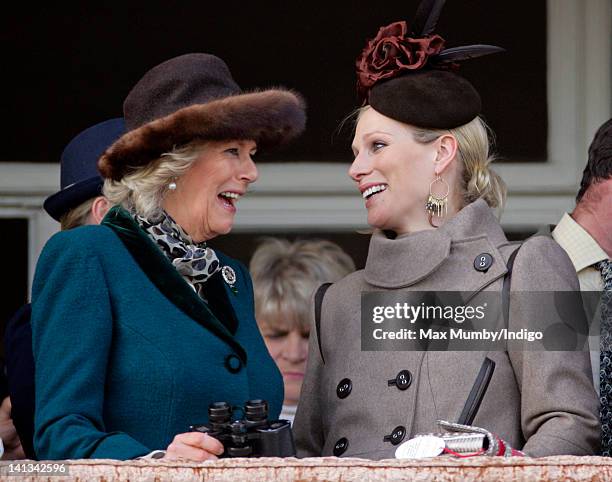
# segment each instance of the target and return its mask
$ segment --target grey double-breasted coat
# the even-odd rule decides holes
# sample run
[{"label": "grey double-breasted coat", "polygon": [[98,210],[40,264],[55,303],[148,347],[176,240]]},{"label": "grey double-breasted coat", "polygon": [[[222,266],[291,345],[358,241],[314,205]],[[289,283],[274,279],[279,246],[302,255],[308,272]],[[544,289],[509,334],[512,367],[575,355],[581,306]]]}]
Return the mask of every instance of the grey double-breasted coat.
[{"label": "grey double-breasted coat", "polygon": [[[311,330],[308,366],[294,423],[298,457],[339,455],[378,459],[394,457],[396,447],[384,439],[398,427],[404,427],[403,441],[419,433],[438,432],[436,420],[457,421],[485,357],[496,362],[494,373],[473,424],[488,429],[531,456],[562,454],[593,455],[599,447],[598,401],[592,384],[589,352],[501,351],[479,352],[427,352],[409,351],[375,352],[361,351],[361,292],[400,289],[418,291],[462,291],[501,290],[509,255],[517,247],[507,240],[492,211],[483,200],[479,200],[467,206],[441,227],[391,239],[376,231],[371,239],[366,267],[333,284],[324,296],[320,321],[320,350],[316,329]],[[511,291],[567,291],[579,289],[575,272],[566,254],[550,237],[534,237],[525,242],[516,256],[511,283]],[[486,272],[475,270],[474,259],[482,253],[491,254],[493,262]],[[412,381],[406,390],[389,384],[403,370],[407,370]],[[510,302],[510,320],[529,316],[529,307],[522,306],[520,314]],[[348,379],[351,392],[346,397],[340,387]]]}]

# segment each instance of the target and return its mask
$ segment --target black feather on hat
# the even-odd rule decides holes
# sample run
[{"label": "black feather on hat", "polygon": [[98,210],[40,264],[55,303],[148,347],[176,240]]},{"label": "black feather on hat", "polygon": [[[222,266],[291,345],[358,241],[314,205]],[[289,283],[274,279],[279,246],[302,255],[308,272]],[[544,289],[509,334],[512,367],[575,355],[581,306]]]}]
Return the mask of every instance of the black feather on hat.
[{"label": "black feather on hat", "polygon": [[490,54],[505,51],[499,47],[488,45],[471,45],[446,49],[443,37],[433,33],[446,0],[423,0],[418,7],[411,30],[403,20],[380,28],[376,37],[367,43],[356,63],[358,92],[363,101],[382,114],[401,122],[427,128],[451,129],[468,123],[480,113],[481,107],[480,96],[470,82],[456,73],[462,61]]}]

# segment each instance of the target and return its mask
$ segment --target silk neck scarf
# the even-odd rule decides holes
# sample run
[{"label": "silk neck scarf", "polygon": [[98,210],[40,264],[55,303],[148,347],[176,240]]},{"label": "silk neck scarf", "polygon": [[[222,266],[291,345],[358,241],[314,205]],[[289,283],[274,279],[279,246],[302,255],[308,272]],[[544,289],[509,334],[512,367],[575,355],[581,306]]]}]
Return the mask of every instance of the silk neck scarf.
[{"label": "silk neck scarf", "polygon": [[203,298],[202,288],[204,283],[220,269],[220,263],[214,250],[206,245],[206,242],[196,243],[190,237],[171,217],[168,213],[162,211],[161,217],[154,222],[137,214],[133,216],[140,226],[150,237],[168,258],[179,273],[195,290]]}]

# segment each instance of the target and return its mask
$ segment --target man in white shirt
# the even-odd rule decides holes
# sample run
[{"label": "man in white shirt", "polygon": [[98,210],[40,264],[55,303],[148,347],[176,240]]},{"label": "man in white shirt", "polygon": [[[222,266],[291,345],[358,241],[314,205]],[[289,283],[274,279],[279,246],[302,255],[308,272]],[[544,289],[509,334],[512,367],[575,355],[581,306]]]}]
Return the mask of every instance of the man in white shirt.
[{"label": "man in white shirt", "polygon": [[[582,291],[612,291],[612,209],[612,118],[599,128],[589,148],[589,158],[584,171],[574,211],[570,214],[565,214],[552,232],[552,236],[567,253],[576,270]],[[602,453],[609,456],[612,449],[612,360],[609,352],[591,351],[595,386],[600,393],[600,384],[603,388],[600,394],[602,427]],[[610,323],[610,307],[605,308],[610,296],[604,293],[602,319],[602,342],[610,341],[610,329],[606,325],[606,320]]]},{"label": "man in white shirt", "polygon": [[589,158],[577,197],[577,204],[571,215],[565,214],[552,233],[553,238],[564,248],[574,265],[578,275],[581,291],[602,291],[603,281],[600,271],[594,266],[599,262],[607,260],[612,256],[612,118],[599,128],[589,149]]}]

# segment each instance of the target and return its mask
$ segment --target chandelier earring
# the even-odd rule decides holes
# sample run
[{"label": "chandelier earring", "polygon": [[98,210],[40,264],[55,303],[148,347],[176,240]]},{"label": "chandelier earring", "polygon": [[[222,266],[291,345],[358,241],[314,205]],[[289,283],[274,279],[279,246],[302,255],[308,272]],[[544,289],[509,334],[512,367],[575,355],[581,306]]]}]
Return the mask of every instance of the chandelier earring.
[{"label": "chandelier earring", "polygon": [[[446,216],[448,212],[448,197],[450,190],[448,183],[440,176],[439,175],[430,183],[429,194],[425,207],[431,219],[433,216],[442,217]],[[433,190],[436,183],[442,183],[444,192],[443,194],[434,194]]]}]

